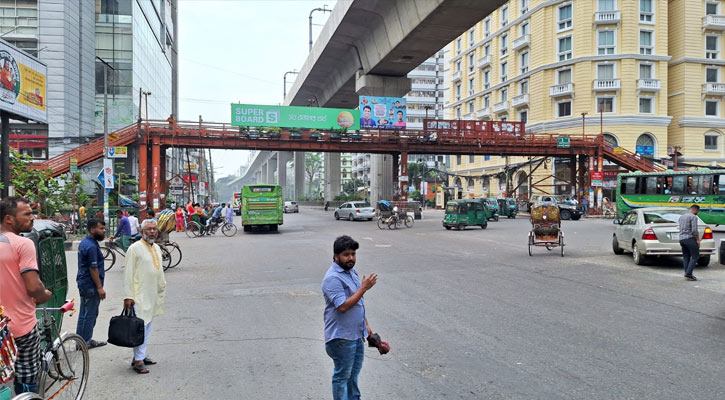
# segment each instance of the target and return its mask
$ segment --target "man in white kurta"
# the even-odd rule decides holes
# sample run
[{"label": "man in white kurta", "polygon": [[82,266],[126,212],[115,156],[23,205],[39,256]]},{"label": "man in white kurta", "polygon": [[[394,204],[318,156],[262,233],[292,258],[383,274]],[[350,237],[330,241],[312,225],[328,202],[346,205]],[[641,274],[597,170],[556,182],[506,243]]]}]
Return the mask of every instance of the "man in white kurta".
[{"label": "man in white kurta", "polygon": [[144,374],[150,372],[145,366],[157,364],[147,356],[146,351],[153,319],[163,314],[163,307],[166,290],[166,283],[162,266],[162,256],[159,246],[155,242],[157,235],[157,228],[156,221],[150,220],[144,220],[141,226],[143,238],[130,246],[125,256],[126,264],[124,279],[124,307],[134,307],[138,317],[144,320],[145,326],[145,336],[143,344],[134,348],[134,355],[133,368],[137,373]]}]

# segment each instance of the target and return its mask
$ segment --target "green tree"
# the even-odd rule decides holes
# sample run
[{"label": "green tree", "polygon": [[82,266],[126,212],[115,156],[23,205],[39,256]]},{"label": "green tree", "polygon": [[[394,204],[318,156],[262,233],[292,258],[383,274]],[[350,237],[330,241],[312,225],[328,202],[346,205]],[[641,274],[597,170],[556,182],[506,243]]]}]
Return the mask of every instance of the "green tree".
[{"label": "green tree", "polygon": [[421,181],[427,176],[428,172],[428,168],[426,164],[422,162],[416,163],[408,163],[408,176],[409,184],[415,188],[419,190]]},{"label": "green tree", "polygon": [[[43,170],[39,169],[31,168],[32,160],[29,156],[21,154],[13,149],[10,155],[10,177],[11,183],[14,187],[16,195],[24,197],[31,201],[39,203],[41,208],[41,213],[45,215],[50,215],[59,210],[71,208],[73,180],[61,177],[53,178],[50,169]],[[74,174],[77,189],[81,184],[80,175]]]},{"label": "green tree", "polygon": [[364,186],[364,182],[362,179],[356,178],[352,178],[344,183],[343,186],[343,192],[348,195],[356,193],[358,188]]},{"label": "green tree", "polygon": [[312,193],[313,183],[315,180],[316,176],[322,168],[322,157],[321,153],[306,152],[305,155],[305,173],[307,177],[308,181],[308,193],[313,197],[317,197],[318,193]]}]

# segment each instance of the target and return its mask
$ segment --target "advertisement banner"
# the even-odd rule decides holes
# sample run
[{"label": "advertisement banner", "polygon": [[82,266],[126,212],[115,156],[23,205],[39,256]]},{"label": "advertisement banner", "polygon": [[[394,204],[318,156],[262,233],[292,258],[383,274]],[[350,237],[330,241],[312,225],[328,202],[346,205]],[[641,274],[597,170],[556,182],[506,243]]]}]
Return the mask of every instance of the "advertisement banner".
[{"label": "advertisement banner", "polygon": [[114,189],[114,180],[115,182],[113,171],[113,160],[106,158],[103,161],[103,173],[104,189]]},{"label": "advertisement banner", "polygon": [[47,66],[36,59],[17,49],[3,40],[0,40],[0,109],[4,110],[35,121],[47,123],[46,92],[46,86]]},{"label": "advertisement banner", "polygon": [[107,154],[108,158],[127,158],[128,153],[127,151],[127,147],[125,146],[109,146],[107,149]]},{"label": "advertisement banner", "polygon": [[197,180],[198,176],[196,175],[188,175],[188,174],[183,176],[183,180],[185,184],[188,184],[190,179],[191,179],[191,183],[193,184],[197,183]]},{"label": "advertisement banner", "polygon": [[636,148],[636,152],[642,155],[654,155],[654,146],[643,146],[637,145]]},{"label": "advertisement banner", "polygon": [[279,106],[238,104],[231,104],[231,110],[232,126],[296,128],[330,130],[346,128],[352,130],[359,130],[359,112],[355,110],[312,107]]},{"label": "advertisement banner", "polygon": [[393,130],[406,129],[407,113],[407,106],[406,99],[393,97],[359,96],[360,127],[363,129],[374,129]]},{"label": "advertisement banner", "polygon": [[597,171],[590,171],[591,186],[595,187],[599,187],[602,186],[603,182],[603,172]]}]

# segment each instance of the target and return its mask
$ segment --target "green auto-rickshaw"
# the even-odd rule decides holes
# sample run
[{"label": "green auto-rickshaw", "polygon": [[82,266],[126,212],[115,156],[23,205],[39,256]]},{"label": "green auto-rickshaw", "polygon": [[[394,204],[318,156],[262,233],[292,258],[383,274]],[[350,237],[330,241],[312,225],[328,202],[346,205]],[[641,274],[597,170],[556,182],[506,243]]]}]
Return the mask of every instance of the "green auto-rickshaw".
[{"label": "green auto-rickshaw", "polygon": [[467,200],[451,200],[447,203],[444,218],[441,224],[448,230],[455,227],[459,230],[464,230],[466,226],[479,226],[483,229],[486,229],[488,221],[492,214],[487,206],[486,202],[481,199],[471,199]]},{"label": "green auto-rickshaw", "polygon": [[492,219],[498,222],[500,213],[499,206],[497,199],[493,197],[490,197],[485,199],[485,203],[486,203],[491,215],[490,214],[489,220]]},{"label": "green auto-rickshaw", "polygon": [[508,218],[516,218],[518,211],[518,206],[514,198],[503,198],[498,200],[499,210],[499,214]]}]

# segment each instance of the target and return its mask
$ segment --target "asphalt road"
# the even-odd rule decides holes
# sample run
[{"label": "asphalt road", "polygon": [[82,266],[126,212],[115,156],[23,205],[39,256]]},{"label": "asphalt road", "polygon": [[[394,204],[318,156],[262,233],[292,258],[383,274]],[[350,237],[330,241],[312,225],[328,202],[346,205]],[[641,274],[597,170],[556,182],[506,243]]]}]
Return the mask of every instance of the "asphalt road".
[{"label": "asphalt road", "polygon": [[[356,269],[362,274],[379,273],[378,283],[365,297],[371,327],[392,345],[390,354],[383,356],[369,348],[359,382],[365,399],[725,399],[725,268],[714,259],[708,268],[697,268],[698,282],[683,281],[680,260],[667,258],[639,267],[627,255],[617,256],[611,252],[611,220],[565,221],[566,258],[540,248],[529,258],[526,243],[530,225],[527,219],[492,221],[486,230],[445,231],[440,225],[441,212],[427,211],[412,229],[378,231],[375,222],[334,221],[330,212],[303,208],[299,214],[287,215],[278,233],[242,233],[230,238],[222,236],[189,239],[182,234],[171,234],[184,250],[184,260],[177,268],[167,271],[168,293],[164,316],[155,319],[148,354],[159,362],[148,375],[137,375],[130,369],[131,350],[110,346],[91,350],[91,374],[86,399],[329,399],[332,364],[324,349],[320,282],[331,261],[334,237],[347,233],[361,242]],[[95,338],[105,340],[109,318],[122,310],[122,269],[117,265],[106,274],[108,299],[102,303]],[[69,274],[75,275],[76,252],[68,252]],[[75,330],[76,317],[65,319],[65,329]]]}]

